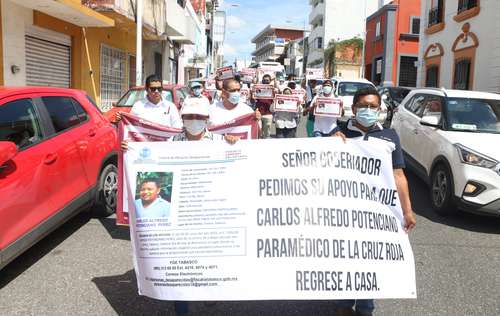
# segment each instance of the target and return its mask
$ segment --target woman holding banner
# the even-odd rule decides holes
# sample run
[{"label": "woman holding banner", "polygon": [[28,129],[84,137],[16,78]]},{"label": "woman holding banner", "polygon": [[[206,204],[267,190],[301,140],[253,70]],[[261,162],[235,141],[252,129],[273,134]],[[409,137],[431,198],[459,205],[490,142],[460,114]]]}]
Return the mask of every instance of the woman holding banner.
[{"label": "woman holding banner", "polygon": [[[300,101],[297,100],[295,109],[287,111],[279,109],[279,105],[278,102],[285,102],[276,97],[270,111],[274,113],[274,119],[276,127],[276,138],[296,138],[297,120],[297,112],[300,111]],[[292,95],[292,90],[288,87],[283,89],[283,95]]]}]

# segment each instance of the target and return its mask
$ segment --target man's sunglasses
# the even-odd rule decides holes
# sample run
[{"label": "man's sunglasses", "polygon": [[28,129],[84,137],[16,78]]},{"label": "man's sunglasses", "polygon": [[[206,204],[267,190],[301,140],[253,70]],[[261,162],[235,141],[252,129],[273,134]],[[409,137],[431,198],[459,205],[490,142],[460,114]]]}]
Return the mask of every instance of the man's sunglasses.
[{"label": "man's sunglasses", "polygon": [[163,88],[161,87],[149,87],[149,91],[154,92],[162,92]]}]

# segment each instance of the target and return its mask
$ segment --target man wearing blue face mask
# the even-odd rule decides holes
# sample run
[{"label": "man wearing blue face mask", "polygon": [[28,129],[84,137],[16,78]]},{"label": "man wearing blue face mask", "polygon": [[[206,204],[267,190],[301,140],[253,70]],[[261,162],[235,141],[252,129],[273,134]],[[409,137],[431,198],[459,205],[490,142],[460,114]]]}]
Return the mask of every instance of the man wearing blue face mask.
[{"label": "man wearing blue face mask", "polygon": [[[330,136],[332,131],[337,127],[337,117],[318,116],[314,116],[314,120],[313,137],[321,137]],[[310,106],[309,111],[313,112],[315,107],[317,106],[317,97],[326,98],[336,98],[333,92],[333,85],[331,80],[325,80],[322,86],[322,90],[320,95],[315,96],[311,103],[311,108]]]},{"label": "man wearing blue face mask", "polygon": [[[403,171],[405,164],[400,143],[399,137],[393,129],[385,129],[378,122],[378,116],[381,104],[381,98],[376,89],[372,88],[365,88],[357,91],[354,96],[352,109],[353,111],[354,119],[349,119],[346,124],[335,128],[332,136],[341,137],[345,140],[351,138],[363,137],[367,140],[371,137],[377,138],[386,141],[392,150],[392,156],[393,172],[398,194],[402,209],[404,218],[404,228],[407,233],[415,227],[416,221],[411,204],[407,180]],[[336,315],[354,315],[353,307],[355,306],[356,315],[368,316],[372,315],[374,308],[374,301],[371,299],[364,299],[360,300],[339,300],[335,301],[337,309]]]},{"label": "man wearing blue face mask", "polygon": [[197,105],[208,108],[210,104],[210,102],[207,97],[206,98],[203,94],[203,86],[201,82],[195,80],[188,83],[190,95],[186,97],[183,103],[183,108],[185,104],[186,105],[196,104]]},{"label": "man wearing blue face mask", "polygon": [[[231,121],[244,115],[249,114],[254,112],[250,106],[240,100],[240,93],[241,85],[236,79],[226,79],[223,83],[221,99],[210,106],[209,126],[217,126]],[[256,116],[256,120],[260,120],[260,113],[257,109],[255,112]]]}]

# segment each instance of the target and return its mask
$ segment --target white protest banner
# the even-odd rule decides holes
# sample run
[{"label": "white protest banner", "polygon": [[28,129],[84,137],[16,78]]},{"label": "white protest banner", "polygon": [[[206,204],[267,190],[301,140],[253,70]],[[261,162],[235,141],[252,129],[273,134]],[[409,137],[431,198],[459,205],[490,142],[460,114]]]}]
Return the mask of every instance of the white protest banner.
[{"label": "white protest banner", "polygon": [[216,78],[220,80],[222,80],[229,79],[234,77],[234,74],[232,66],[225,66],[227,67],[222,67],[217,69],[216,72]]},{"label": "white protest banner", "polygon": [[306,68],[306,78],[307,80],[318,79],[322,79],[324,76],[323,69],[321,68]]},{"label": "white protest banner", "polygon": [[274,106],[274,110],[278,112],[295,112],[295,113],[299,111],[298,104],[299,100],[298,96],[290,95],[276,94],[274,102],[275,102]]},{"label": "white protest banner", "polygon": [[[124,157],[130,193],[125,203],[132,209],[130,228],[139,293],[153,298],[167,300],[313,300],[385,298],[416,298],[414,258],[408,238],[402,227],[403,218],[393,174],[390,142],[371,137],[367,141],[361,138],[347,140],[346,144],[339,138],[311,138],[306,142],[300,139],[240,141],[231,146],[224,141],[131,143]],[[161,189],[162,200],[152,202],[140,188],[154,185],[153,180]],[[149,211],[147,205],[156,205]]]},{"label": "white protest banner", "polygon": [[253,95],[254,99],[274,99],[274,88],[272,85],[268,84],[254,84],[252,87]]},{"label": "white protest banner", "polygon": [[[120,141],[126,139],[132,142],[147,142],[166,141],[183,130],[162,126],[139,118],[128,113],[121,113],[123,118],[120,122],[119,127],[119,137]],[[254,112],[240,117],[218,126],[212,126],[208,129],[217,134],[225,134],[237,136],[241,139],[258,139],[259,129]],[[126,188],[129,187],[126,177],[123,177],[125,167],[123,163],[123,153],[119,154],[118,170],[119,168],[117,206],[116,214],[117,218],[116,223],[119,225],[129,225],[129,206],[123,204],[123,200],[127,200],[127,192]],[[145,159],[151,154],[146,150],[138,154]]]},{"label": "white protest banner", "polygon": [[243,68],[240,73],[241,77],[241,80],[244,82],[253,82],[254,79],[256,75],[256,69],[254,68]]},{"label": "white protest banner", "polygon": [[318,97],[315,103],[314,114],[315,116],[334,117],[342,117],[342,100],[338,98],[334,98]]}]

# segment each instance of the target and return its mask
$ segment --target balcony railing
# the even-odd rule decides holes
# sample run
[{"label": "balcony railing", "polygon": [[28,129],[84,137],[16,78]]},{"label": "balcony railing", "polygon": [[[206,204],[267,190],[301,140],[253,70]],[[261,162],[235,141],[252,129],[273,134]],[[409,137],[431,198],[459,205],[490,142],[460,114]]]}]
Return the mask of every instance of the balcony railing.
[{"label": "balcony railing", "polygon": [[[430,27],[432,26],[440,23],[443,22],[443,14],[442,5],[437,5],[439,6],[432,8],[433,9],[429,10],[428,23],[428,27]],[[441,1],[438,2],[441,4]]]},{"label": "balcony railing", "polygon": [[476,0],[459,0],[458,3],[458,7],[457,12],[458,14],[478,6],[478,1]]}]

